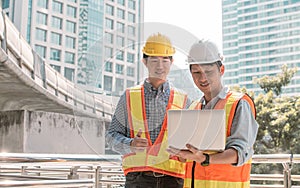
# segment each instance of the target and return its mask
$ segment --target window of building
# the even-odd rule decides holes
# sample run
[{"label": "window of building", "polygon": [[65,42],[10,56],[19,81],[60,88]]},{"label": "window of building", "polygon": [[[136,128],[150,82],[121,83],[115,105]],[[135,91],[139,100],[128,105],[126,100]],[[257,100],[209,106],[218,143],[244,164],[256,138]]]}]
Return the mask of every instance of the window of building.
[{"label": "window of building", "polygon": [[136,4],[135,0],[128,0],[128,8],[132,9],[133,10],[137,9],[136,8],[136,6],[135,8]]},{"label": "window of building", "polygon": [[132,36],[135,36],[135,27],[131,26],[128,26],[128,34]]},{"label": "window of building", "polygon": [[41,13],[42,12],[37,12],[36,22],[39,24],[46,25],[47,25],[47,14]]},{"label": "window of building", "polygon": [[[39,1],[37,1],[37,5],[38,5],[38,7],[45,8],[45,9],[48,9],[48,0],[39,0]],[[8,2],[10,2],[8,1]],[[9,4],[9,3],[8,3]],[[4,7],[3,8],[4,8]]]},{"label": "window of building", "polygon": [[113,49],[109,47],[105,47],[105,58],[112,58],[113,54]]},{"label": "window of building", "polygon": [[46,58],[46,47],[44,46],[39,45],[35,45],[35,50],[38,55],[43,58]]},{"label": "window of building", "polygon": [[135,57],[136,56],[132,53],[129,53],[128,51],[127,56],[127,62],[132,63],[134,63]]},{"label": "window of building", "polygon": [[58,29],[62,29],[62,19],[57,17],[54,17],[53,15],[52,20],[52,27]]},{"label": "window of building", "polygon": [[125,65],[116,64],[116,70],[115,70],[117,74],[123,74],[124,66]]},{"label": "window of building", "polygon": [[57,33],[52,32],[51,35],[51,43],[58,45],[61,45],[62,35]]},{"label": "window of building", "polygon": [[112,62],[109,62],[109,61],[105,63],[105,71],[108,72],[112,72]]},{"label": "window of building", "polygon": [[116,58],[116,59],[120,60],[124,60],[124,51],[118,51]]},{"label": "window of building", "polygon": [[112,91],[112,77],[104,75],[104,90],[107,91]]},{"label": "window of building", "polygon": [[124,80],[119,78],[116,78],[116,90],[115,88],[116,92],[120,92],[124,90]]},{"label": "window of building", "polygon": [[125,0],[118,0],[118,4],[125,6]]},{"label": "window of building", "polygon": [[125,31],[125,24],[120,22],[117,22],[117,30],[122,33],[126,32]]},{"label": "window of building", "polygon": [[125,11],[123,9],[119,9],[118,7],[117,12],[117,17],[123,19],[125,19]]},{"label": "window of building", "polygon": [[64,74],[65,78],[66,78],[71,81],[73,82],[74,80],[74,69],[69,68],[65,68],[64,70]]},{"label": "window of building", "polygon": [[128,39],[128,45],[127,43],[128,48],[134,50],[135,48],[135,41],[130,39]]},{"label": "window of building", "polygon": [[52,48],[50,50],[50,59],[56,61],[60,61],[61,59],[61,50],[56,49]]},{"label": "window of building", "polygon": [[74,64],[75,62],[75,54],[70,52],[65,52],[65,63]]},{"label": "window of building", "polygon": [[68,4],[67,9],[67,15],[73,18],[76,18],[76,7],[70,6]]},{"label": "window of building", "polygon": [[[10,0],[2,0],[2,9],[10,8],[9,7]],[[1,0],[0,2],[1,4]]]},{"label": "window of building", "polygon": [[134,76],[134,68],[130,67],[127,67],[127,76],[135,77]]},{"label": "window of building", "polygon": [[124,41],[125,41],[124,37],[120,36],[117,36],[116,41],[117,39],[117,45],[123,47],[124,47],[125,43]]},{"label": "window of building", "polygon": [[76,23],[70,21],[66,21],[66,29],[67,31],[72,33],[76,33]]},{"label": "window of building", "polygon": [[114,14],[114,7],[111,5],[106,4],[106,14],[113,16]]},{"label": "window of building", "polygon": [[132,23],[135,23],[135,14],[128,12],[128,21]]},{"label": "window of building", "polygon": [[126,87],[130,87],[134,86],[134,81],[128,80],[126,82]]},{"label": "window of building", "polygon": [[52,10],[55,12],[59,13],[63,13],[63,3],[57,1],[53,1],[52,4]]},{"label": "window of building", "polygon": [[113,24],[113,20],[111,19],[106,18],[105,20],[105,24],[106,28],[113,30],[114,29]]},{"label": "window of building", "polygon": [[47,31],[42,29],[38,29],[37,27],[36,32],[36,40],[42,41],[46,42],[47,36]]},{"label": "window of building", "polygon": [[107,33],[106,31],[105,35],[105,39],[106,43],[111,44],[113,44],[113,34],[111,33]]},{"label": "window of building", "polygon": [[74,69],[70,68],[64,68],[64,77],[68,79],[68,80],[73,82],[74,80]]},{"label": "window of building", "polygon": [[50,64],[50,66],[58,72],[60,73],[61,71],[61,67],[56,65]]},{"label": "window of building", "polygon": [[66,47],[70,48],[75,49],[75,38],[67,36],[66,35],[65,42]]}]

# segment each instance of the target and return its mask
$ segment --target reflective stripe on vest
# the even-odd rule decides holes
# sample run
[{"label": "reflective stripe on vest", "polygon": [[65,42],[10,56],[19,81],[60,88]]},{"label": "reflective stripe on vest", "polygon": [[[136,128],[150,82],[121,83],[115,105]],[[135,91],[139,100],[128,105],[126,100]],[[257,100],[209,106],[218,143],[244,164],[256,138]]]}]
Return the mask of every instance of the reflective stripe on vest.
[{"label": "reflective stripe on vest", "polygon": [[[230,164],[210,164],[209,166],[203,167],[200,163],[196,163],[194,175],[194,187],[197,188],[234,188],[250,188],[250,177],[251,163],[251,159],[241,166],[233,166]],[[226,117],[226,137],[230,136],[231,132],[230,132],[234,115],[239,101],[242,99],[247,100],[255,117],[255,109],[254,104],[251,98],[247,95],[242,93],[234,92],[229,92],[226,97],[226,99],[220,99],[213,109],[225,109]],[[184,187],[187,188],[191,187],[192,179],[192,171],[193,161],[188,161],[186,164],[186,175],[184,183]],[[195,109],[201,109],[201,105],[199,101],[196,101],[189,107]]]},{"label": "reflective stripe on vest", "polygon": [[[154,144],[151,141],[147,121],[145,105],[144,92],[144,86],[137,86],[126,90],[126,96],[128,117],[130,128],[130,134],[132,138],[138,133],[139,129],[142,129],[142,138],[147,138],[148,140],[149,148],[143,152],[131,153],[123,157],[123,168],[125,175],[129,172],[144,171],[152,171],[167,174],[173,176],[184,178],[185,172],[185,163],[179,162],[176,157],[170,158],[170,156],[166,151],[167,145],[167,117],[165,116],[162,126],[161,130]],[[186,104],[187,97],[186,95],[175,90],[171,88],[168,104],[166,111],[169,109],[183,109]]]}]

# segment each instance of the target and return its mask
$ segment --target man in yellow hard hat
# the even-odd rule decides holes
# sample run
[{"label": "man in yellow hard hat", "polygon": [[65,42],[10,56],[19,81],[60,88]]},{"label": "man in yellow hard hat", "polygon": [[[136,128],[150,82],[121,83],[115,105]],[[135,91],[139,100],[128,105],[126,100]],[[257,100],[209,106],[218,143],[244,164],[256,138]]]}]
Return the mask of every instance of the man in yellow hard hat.
[{"label": "man in yellow hard hat", "polygon": [[124,173],[126,177],[125,187],[132,188],[144,187],[159,188],[181,188],[183,185],[183,178],[185,174],[185,163],[180,162],[177,157],[170,157],[170,154],[166,152],[167,144],[167,121],[166,112],[170,109],[182,109],[186,107],[188,102],[187,95],[177,89],[173,88],[167,80],[167,76],[173,62],[173,57],[175,50],[168,37],[159,33],[149,36],[143,49],[143,57],[142,61],[148,70],[148,77],[144,80],[143,84],[128,88],[121,97],[118,104],[110,126],[106,135],[108,143],[113,149],[123,155],[123,160],[122,162]]},{"label": "man in yellow hard hat", "polygon": [[228,88],[222,85],[222,77],[225,71],[223,63],[223,58],[216,45],[212,42],[208,40],[200,40],[192,45],[189,52],[188,62],[195,85],[203,92],[204,96],[198,100],[194,101],[189,108],[201,110],[204,109],[224,109],[226,113],[226,142],[225,150],[222,152],[215,152],[201,151],[187,143],[187,150],[179,150],[171,147],[168,151],[172,154],[176,155],[186,160],[186,174],[184,186],[186,188],[250,188],[250,181],[251,159],[253,152],[253,145],[257,136],[258,125],[255,119],[256,113],[254,103],[248,95],[243,93],[232,91]]}]

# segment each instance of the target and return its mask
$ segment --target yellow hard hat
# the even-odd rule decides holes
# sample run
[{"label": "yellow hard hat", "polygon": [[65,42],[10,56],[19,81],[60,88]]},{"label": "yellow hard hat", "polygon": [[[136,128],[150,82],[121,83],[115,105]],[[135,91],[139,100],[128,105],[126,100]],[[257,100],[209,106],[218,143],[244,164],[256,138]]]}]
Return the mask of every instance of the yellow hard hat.
[{"label": "yellow hard hat", "polygon": [[144,47],[143,48],[143,53],[149,56],[173,56],[175,52],[175,48],[173,47],[169,38],[159,33],[158,34],[154,34],[148,37],[148,38]]}]

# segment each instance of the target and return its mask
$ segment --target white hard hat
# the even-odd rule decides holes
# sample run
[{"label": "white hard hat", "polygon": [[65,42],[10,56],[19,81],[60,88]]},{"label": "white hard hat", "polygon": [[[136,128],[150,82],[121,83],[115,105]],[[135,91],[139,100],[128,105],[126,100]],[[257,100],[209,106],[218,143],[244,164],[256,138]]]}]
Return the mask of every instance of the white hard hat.
[{"label": "white hard hat", "polygon": [[192,45],[189,52],[188,59],[188,61],[187,59],[189,65],[196,64],[211,64],[219,61],[222,62],[223,58],[220,53],[216,45],[212,42],[208,40],[200,40]]}]

